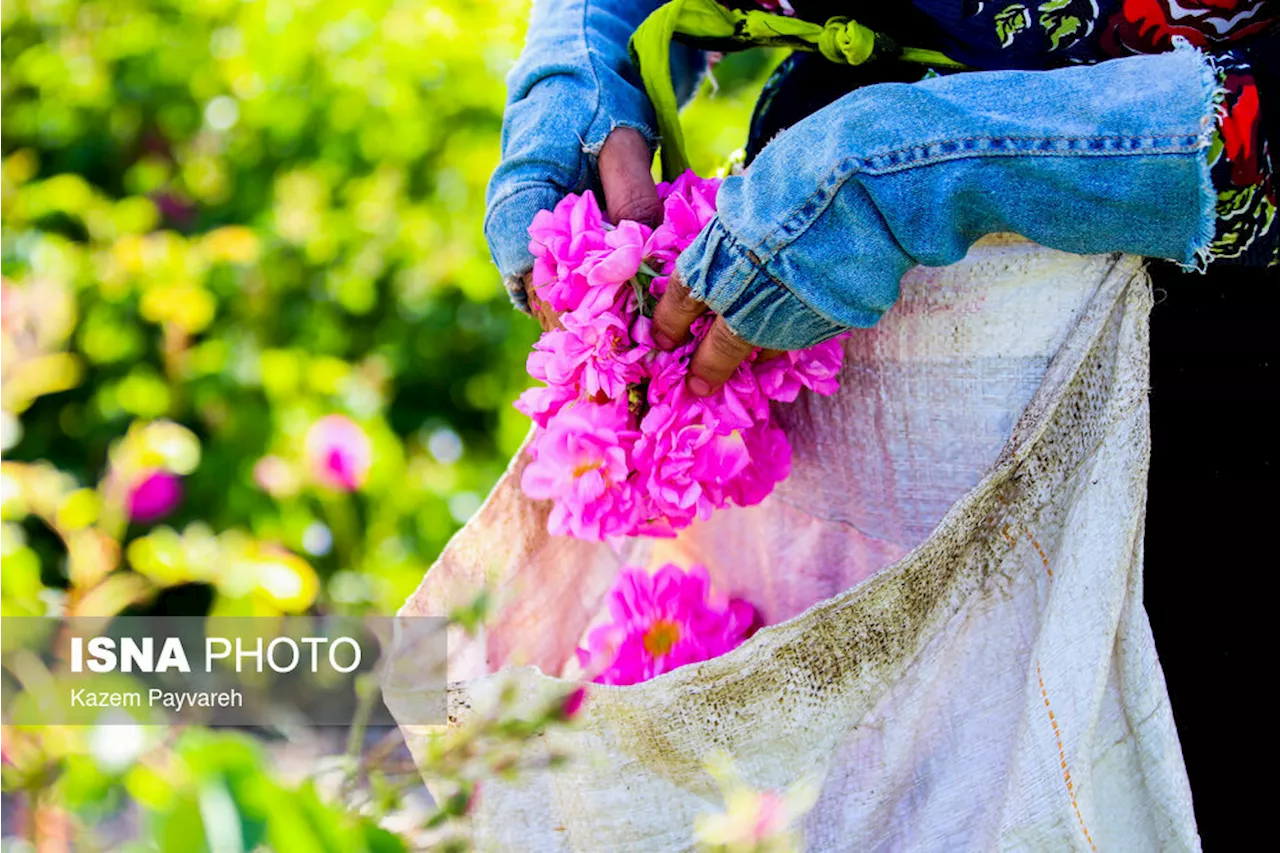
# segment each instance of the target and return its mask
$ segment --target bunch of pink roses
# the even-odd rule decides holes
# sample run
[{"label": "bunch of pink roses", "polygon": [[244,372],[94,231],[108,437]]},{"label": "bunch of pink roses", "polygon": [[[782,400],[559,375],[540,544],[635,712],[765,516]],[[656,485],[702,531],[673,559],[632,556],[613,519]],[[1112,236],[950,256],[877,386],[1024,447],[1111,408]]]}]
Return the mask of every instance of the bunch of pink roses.
[{"label": "bunch of pink roses", "polygon": [[529,498],[552,501],[549,532],[594,540],[627,535],[668,536],[730,503],[745,507],[761,502],[790,471],[791,450],[786,436],[771,420],[770,401],[793,402],[803,387],[828,396],[835,391],[844,353],[838,339],[763,361],[754,354],[711,397],[698,398],[684,386],[691,355],[713,320],[709,313],[695,321],[691,341],[671,353],[656,347],[651,335],[652,308],[667,286],[677,258],[714,214],[718,179],[702,179],[690,172],[658,188],[665,215],[656,229],[629,220],[614,226],[605,220],[591,192],[567,196],[551,211],[540,211],[530,227],[534,290],[559,316],[563,327],[544,333],[527,360],[529,374],[547,385],[527,390],[515,404],[537,424],[521,486]]}]

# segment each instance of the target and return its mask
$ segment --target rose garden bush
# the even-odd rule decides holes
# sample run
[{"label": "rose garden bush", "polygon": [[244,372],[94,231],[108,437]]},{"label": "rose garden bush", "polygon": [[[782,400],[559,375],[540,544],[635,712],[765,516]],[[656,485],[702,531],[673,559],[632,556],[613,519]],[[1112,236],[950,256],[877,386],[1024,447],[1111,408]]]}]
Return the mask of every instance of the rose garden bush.
[{"label": "rose garden bush", "polygon": [[[154,0],[5,3],[3,14],[3,591],[4,615],[110,614],[125,611],[168,614],[395,611],[449,537],[477,506],[530,427],[510,404],[530,382],[523,365],[538,328],[511,310],[480,233],[484,186],[496,159],[506,72],[519,50],[527,9],[521,2]],[[187,845],[201,829],[202,790],[220,786],[239,813],[246,846],[286,837],[270,820],[289,820],[335,839],[329,849],[394,849],[399,843],[303,787],[276,780],[257,746],[198,729],[148,741],[116,764],[93,749],[93,731],[35,732],[5,728],[5,793],[29,793],[27,817],[51,816],[90,835],[94,821],[130,801],[152,816],[150,846]],[[704,175],[740,141],[749,84],[762,69],[748,62],[725,68],[721,98],[695,104],[689,121],[706,130],[693,159]],[[455,770],[460,799],[440,805],[463,814],[474,769]],[[525,731],[495,723],[501,744]]]}]

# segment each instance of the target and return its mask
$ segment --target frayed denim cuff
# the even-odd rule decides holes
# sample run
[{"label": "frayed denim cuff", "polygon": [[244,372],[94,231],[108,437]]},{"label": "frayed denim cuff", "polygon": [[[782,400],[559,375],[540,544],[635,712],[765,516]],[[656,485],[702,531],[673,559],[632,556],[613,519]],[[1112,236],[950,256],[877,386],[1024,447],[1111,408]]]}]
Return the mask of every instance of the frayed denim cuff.
[{"label": "frayed denim cuff", "polygon": [[[603,113],[594,118],[584,137],[582,152],[592,158],[592,166],[595,171],[595,161],[612,131],[618,128],[629,128],[639,132],[649,146],[651,153],[656,151],[659,138],[651,122],[639,121],[616,117],[618,113]],[[652,109],[647,111],[652,115]]]},{"label": "frayed denim cuff", "polygon": [[713,312],[721,316],[738,336],[757,346],[785,350],[801,349],[836,336],[848,328],[820,314],[787,287],[772,277],[756,255],[737,240],[717,217],[712,219],[695,240],[680,256],[677,266],[679,275],[690,289],[692,296],[708,305]]},{"label": "frayed denim cuff", "polygon": [[513,305],[526,313],[530,311],[523,285],[523,277],[533,268],[533,257],[529,249],[528,229],[535,215],[541,210],[553,208],[563,195],[552,185],[544,183],[526,183],[515,186],[508,194],[497,199],[489,206],[484,225],[485,236],[495,263],[504,280]]}]

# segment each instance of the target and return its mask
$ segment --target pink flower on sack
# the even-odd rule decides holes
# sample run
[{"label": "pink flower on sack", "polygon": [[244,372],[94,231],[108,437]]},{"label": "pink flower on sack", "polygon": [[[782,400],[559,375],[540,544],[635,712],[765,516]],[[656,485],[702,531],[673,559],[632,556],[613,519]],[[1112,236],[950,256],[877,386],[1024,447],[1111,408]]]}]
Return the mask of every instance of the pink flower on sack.
[{"label": "pink flower on sack", "polygon": [[624,568],[608,598],[608,608],[612,621],[589,632],[586,649],[577,649],[579,660],[597,683],[619,685],[634,684],[688,664],[701,662],[733,650],[749,636],[756,622],[756,612],[749,603],[713,594],[705,567],[693,566],[688,573],[669,563],[652,576],[639,568]]},{"label": "pink flower on sack", "polygon": [[587,279],[588,269],[582,269],[589,254],[606,248],[604,220],[593,194],[589,191],[580,196],[569,195],[560,201],[552,211],[539,211],[529,229],[531,240],[529,247],[535,259],[532,282],[538,295],[557,311],[572,310],[578,306],[591,286]]},{"label": "pink flower on sack", "polygon": [[694,403],[687,407],[661,405],[651,408],[641,423],[641,436],[635,445],[634,464],[638,474],[636,486],[647,500],[652,514],[664,515],[673,525],[685,526],[695,518],[707,519],[713,509],[724,504],[724,491],[750,462],[744,442],[735,431],[717,429],[715,419],[703,403]]},{"label": "pink flower on sack", "polygon": [[579,539],[597,540],[630,532],[637,520],[639,508],[633,485],[628,480],[630,473],[629,450],[637,435],[629,427],[626,403],[601,404],[582,402],[562,409],[534,439],[529,448],[532,459],[523,472],[521,485],[524,493],[535,500],[551,500],[553,505],[548,522],[548,531],[554,535],[571,535]]},{"label": "pink flower on sack", "polygon": [[558,715],[560,719],[566,721],[571,720],[576,717],[581,710],[587,697],[586,689],[580,686],[575,689],[562,698],[558,711]]},{"label": "pink flower on sack", "polygon": [[782,353],[767,361],[756,361],[753,366],[755,376],[763,393],[769,399],[792,403],[797,397],[801,388],[808,388],[821,395],[828,396],[838,389],[838,376],[843,363],[843,341],[848,335],[841,335],[834,339],[803,350]]},{"label": "pink flower on sack", "polygon": [[178,475],[162,469],[153,469],[140,475],[130,490],[128,497],[128,513],[131,520],[141,523],[148,523],[156,521],[170,514],[181,502],[183,491],[181,480]]},{"label": "pink flower on sack", "polygon": [[304,445],[305,456],[308,468],[315,479],[324,486],[340,491],[355,491],[363,486],[372,463],[373,454],[371,441],[363,429],[351,419],[343,415],[332,414],[321,418],[312,425],[306,435]]},{"label": "pink flower on sack", "polygon": [[625,320],[617,313],[610,311],[594,314],[581,310],[564,314],[560,317],[563,328],[549,331],[542,335],[527,360],[527,369],[530,375],[553,386],[579,387],[589,399],[603,393],[609,400],[625,396],[628,384],[642,379],[642,369],[638,362],[644,355],[644,350],[632,348]]}]

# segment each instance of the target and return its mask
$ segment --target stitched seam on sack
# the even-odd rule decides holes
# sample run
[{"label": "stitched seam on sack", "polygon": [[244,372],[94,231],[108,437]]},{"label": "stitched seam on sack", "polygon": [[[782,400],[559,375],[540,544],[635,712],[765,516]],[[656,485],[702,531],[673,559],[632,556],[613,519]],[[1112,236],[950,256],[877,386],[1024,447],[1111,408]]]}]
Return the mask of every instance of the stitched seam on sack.
[{"label": "stitched seam on sack", "polygon": [[1096,852],[1097,848],[1085,823],[1079,806],[1070,772],[1066,758],[1066,754],[1061,732],[1049,698],[1043,678],[1040,661],[1036,659],[1035,666],[1040,691],[1052,729],[1058,751],[1060,764],[1070,804],[1077,819],[1080,828],[1091,850]]},{"label": "stitched seam on sack", "polygon": [[[1060,766],[1069,801],[1083,835],[1091,850],[1096,852],[1097,848],[1086,825],[1079,805],[1067,760],[1062,733],[1051,704],[1044,679],[1040,660],[1036,658],[1035,667],[1040,694],[1043,700],[1052,729],[1059,757]],[[1017,542],[1009,533],[1010,527],[1015,526],[1021,529],[1034,548],[1050,581],[1054,579],[1049,560],[1041,544],[1024,521],[1016,520],[1005,524],[1002,533],[1012,550],[1017,547]],[[1003,498],[997,497],[999,504],[1005,505]]]},{"label": "stitched seam on sack", "polygon": [[[983,136],[918,144],[863,157],[850,156],[841,161],[795,211],[759,240],[760,252],[766,264],[782,249],[802,236],[853,176],[860,173],[878,176],[955,160],[1018,156],[1064,157],[1075,156],[1182,156],[1199,153],[1200,139],[1199,134],[1181,134],[1174,136],[1059,136]],[[1006,139],[1012,142],[1076,142],[1080,143],[1126,141],[1134,143],[1134,147],[1093,149],[1068,147],[1037,150],[1018,147],[1007,150],[977,148],[933,155],[925,154],[887,166],[876,166],[873,162],[901,154],[943,145],[960,145]]]}]

